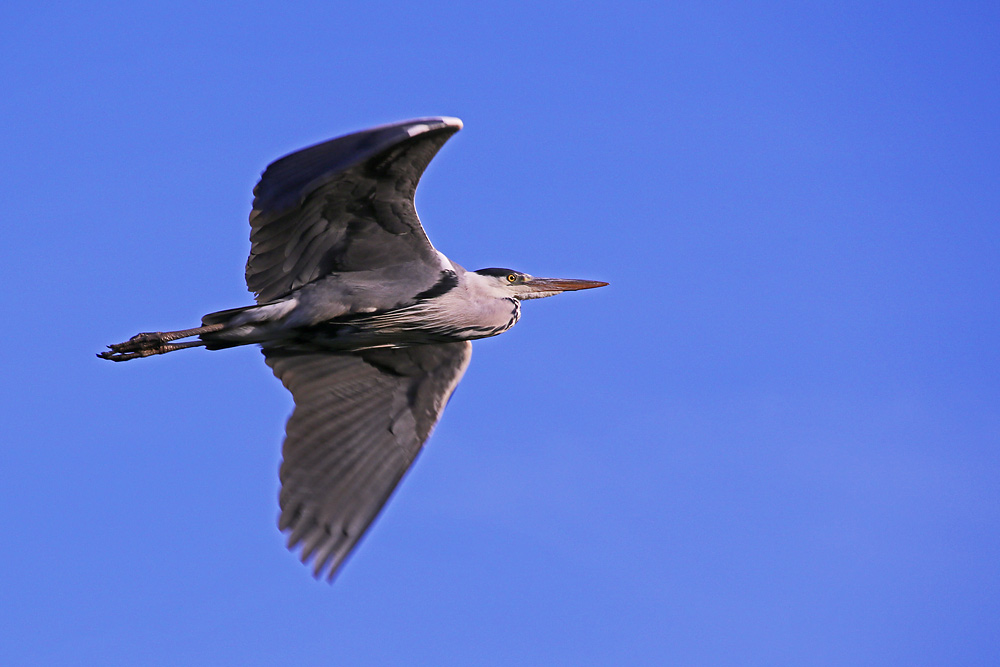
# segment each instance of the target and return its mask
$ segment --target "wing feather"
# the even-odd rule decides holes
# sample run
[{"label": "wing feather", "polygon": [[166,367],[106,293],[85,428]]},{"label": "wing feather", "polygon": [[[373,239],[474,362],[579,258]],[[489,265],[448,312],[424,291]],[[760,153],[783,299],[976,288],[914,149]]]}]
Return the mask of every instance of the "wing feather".
[{"label": "wing feather", "polygon": [[436,279],[439,261],[420,223],[412,200],[422,172],[447,139],[461,128],[460,120],[452,118],[429,118],[402,122],[351,134],[292,153],[268,165],[255,189],[251,223],[251,250],[246,269],[247,284],[259,303],[269,302],[330,273],[371,270],[404,263],[427,266],[427,275],[416,278]]},{"label": "wing feather", "polygon": [[282,483],[280,528],[289,533],[289,548],[300,547],[303,563],[312,560],[315,575],[331,579],[382,508],[426,441],[468,364],[472,345],[466,342],[342,353],[294,353],[264,348],[267,363],[292,394],[296,405],[287,425],[280,476]]}]

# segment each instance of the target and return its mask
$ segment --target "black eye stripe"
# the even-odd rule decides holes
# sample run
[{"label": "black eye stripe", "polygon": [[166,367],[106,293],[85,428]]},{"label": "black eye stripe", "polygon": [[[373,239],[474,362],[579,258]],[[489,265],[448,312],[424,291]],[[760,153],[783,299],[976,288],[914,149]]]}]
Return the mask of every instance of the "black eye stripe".
[{"label": "black eye stripe", "polygon": [[485,269],[476,270],[476,273],[486,276],[505,277],[510,274],[517,274],[517,272],[508,268],[489,268]]}]

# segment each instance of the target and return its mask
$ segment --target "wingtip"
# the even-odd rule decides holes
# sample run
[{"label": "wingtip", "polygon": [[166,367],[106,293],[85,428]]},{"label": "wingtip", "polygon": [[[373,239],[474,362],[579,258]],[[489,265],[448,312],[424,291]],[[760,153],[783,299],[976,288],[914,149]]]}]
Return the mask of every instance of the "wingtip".
[{"label": "wingtip", "polygon": [[453,128],[457,131],[463,129],[463,123],[458,117],[432,117],[404,122],[410,125],[405,128],[410,137],[413,137],[431,130],[441,129],[443,127],[449,127]]}]

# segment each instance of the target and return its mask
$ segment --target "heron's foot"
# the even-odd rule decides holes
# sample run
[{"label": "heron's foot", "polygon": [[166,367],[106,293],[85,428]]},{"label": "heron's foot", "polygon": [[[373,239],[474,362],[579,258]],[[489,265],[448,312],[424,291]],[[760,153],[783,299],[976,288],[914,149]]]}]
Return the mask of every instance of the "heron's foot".
[{"label": "heron's foot", "polygon": [[164,332],[150,332],[137,334],[125,342],[109,345],[108,350],[97,354],[101,358],[114,361],[124,361],[137,358],[167,353],[175,350],[205,345],[204,341],[198,340],[179,343],[170,342],[180,339],[216,331],[222,328],[222,324],[215,324],[180,331]]},{"label": "heron's foot", "polygon": [[121,353],[133,352],[143,350],[154,349],[163,345],[167,341],[163,332],[148,332],[135,335],[126,342],[109,345],[108,347],[112,352]]},{"label": "heron's foot", "polygon": [[146,356],[150,356],[159,352],[152,350],[146,350],[129,353],[118,353],[110,350],[97,353],[98,357],[109,360],[118,362]]},{"label": "heron's foot", "polygon": [[109,345],[108,350],[97,354],[102,358],[114,361],[123,361],[131,359],[165,353],[168,340],[163,332],[149,332],[137,334],[125,342]]}]

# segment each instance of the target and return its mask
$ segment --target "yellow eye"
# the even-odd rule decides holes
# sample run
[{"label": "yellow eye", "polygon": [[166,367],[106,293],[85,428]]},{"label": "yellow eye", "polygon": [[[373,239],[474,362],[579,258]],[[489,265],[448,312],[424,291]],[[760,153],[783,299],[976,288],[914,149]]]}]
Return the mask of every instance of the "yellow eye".
[{"label": "yellow eye", "polygon": [[507,275],[507,280],[511,283],[515,283],[517,280],[517,275],[512,273]]}]

